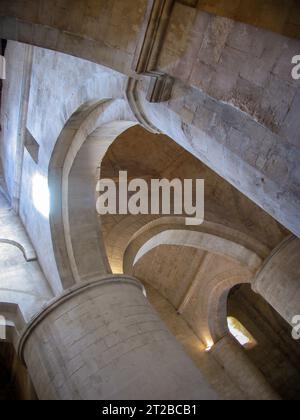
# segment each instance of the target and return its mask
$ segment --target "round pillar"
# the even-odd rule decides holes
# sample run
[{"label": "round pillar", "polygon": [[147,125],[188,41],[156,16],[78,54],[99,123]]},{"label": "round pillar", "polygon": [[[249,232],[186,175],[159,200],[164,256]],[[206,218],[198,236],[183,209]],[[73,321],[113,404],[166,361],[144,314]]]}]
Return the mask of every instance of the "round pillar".
[{"label": "round pillar", "polygon": [[293,318],[300,314],[300,240],[293,236],[283,242],[270,256],[265,263],[262,269],[257,276],[253,285],[254,291],[262,296],[290,325],[293,325]]},{"label": "round pillar", "polygon": [[211,351],[212,354],[216,359],[224,368],[233,381],[243,392],[249,400],[280,400],[279,396],[272,388],[266,380],[262,373],[256,368],[248,357],[244,350],[234,338],[228,335],[222,338],[219,342],[215,344]]},{"label": "round pillar", "polygon": [[19,355],[26,364],[39,398],[43,400],[117,400],[164,399],[168,400],[217,399],[217,396],[202,376],[199,370],[184,352],[180,345],[167,329],[145,297],[143,287],[134,279],[123,276],[117,278],[113,276],[89,283],[83,283],[67,292],[56,300],[33,320],[21,338],[19,345]]}]

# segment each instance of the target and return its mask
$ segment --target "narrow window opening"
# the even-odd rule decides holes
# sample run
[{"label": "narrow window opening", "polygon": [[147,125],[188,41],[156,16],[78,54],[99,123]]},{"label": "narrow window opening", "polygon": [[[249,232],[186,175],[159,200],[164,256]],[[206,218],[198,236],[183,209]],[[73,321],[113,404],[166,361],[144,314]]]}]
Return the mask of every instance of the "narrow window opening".
[{"label": "narrow window opening", "polygon": [[251,334],[236,318],[232,317],[228,317],[227,319],[228,323],[228,327],[230,332],[235,339],[247,350],[250,350],[257,346],[257,342]]}]

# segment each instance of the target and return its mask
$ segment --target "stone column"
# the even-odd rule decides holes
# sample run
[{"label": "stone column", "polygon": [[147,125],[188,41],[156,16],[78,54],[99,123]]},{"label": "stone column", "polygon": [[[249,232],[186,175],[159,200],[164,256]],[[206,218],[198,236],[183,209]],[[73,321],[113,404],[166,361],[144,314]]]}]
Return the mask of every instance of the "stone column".
[{"label": "stone column", "polygon": [[289,324],[293,325],[292,321],[295,316],[300,314],[300,241],[297,237],[292,236],[279,245],[267,260],[262,269],[257,276],[253,285],[254,291],[262,296]]},{"label": "stone column", "polygon": [[126,276],[117,277],[114,276],[88,283],[82,283],[55,300],[34,319],[21,337],[19,345],[19,354],[27,367],[40,400],[107,400],[118,399],[122,400],[159,399],[175,400],[182,399],[218,399],[216,395],[199,371],[167,329],[145,297],[143,287],[135,280]]},{"label": "stone column", "polygon": [[225,370],[232,380],[243,392],[249,400],[280,400],[279,396],[272,388],[266,380],[262,373],[256,368],[248,357],[245,351],[234,338],[228,335],[222,338],[219,342],[215,344],[211,351],[212,354]]}]

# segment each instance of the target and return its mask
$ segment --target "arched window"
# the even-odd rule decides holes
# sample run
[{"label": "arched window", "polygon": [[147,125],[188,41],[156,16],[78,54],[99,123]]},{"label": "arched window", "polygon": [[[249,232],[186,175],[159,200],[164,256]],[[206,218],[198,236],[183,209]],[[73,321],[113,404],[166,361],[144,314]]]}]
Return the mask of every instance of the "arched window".
[{"label": "arched window", "polygon": [[255,347],[258,343],[250,333],[236,318],[232,317],[228,317],[227,319],[228,323],[228,327],[230,332],[232,335],[245,349],[250,350]]}]

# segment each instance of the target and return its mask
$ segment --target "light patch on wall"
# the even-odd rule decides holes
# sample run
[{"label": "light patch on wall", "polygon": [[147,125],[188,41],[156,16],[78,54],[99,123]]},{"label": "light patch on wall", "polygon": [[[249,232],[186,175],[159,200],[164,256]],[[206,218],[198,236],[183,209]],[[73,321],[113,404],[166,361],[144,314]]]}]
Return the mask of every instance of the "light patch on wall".
[{"label": "light patch on wall", "polygon": [[37,173],[32,177],[32,197],[33,203],[37,211],[45,218],[49,218],[50,210],[50,196],[47,179],[43,176]]},{"label": "light patch on wall", "polygon": [[208,353],[213,349],[214,343],[212,339],[212,338],[207,336],[205,339],[206,346],[205,351],[206,352]]},{"label": "light patch on wall", "polygon": [[6,60],[4,56],[0,56],[0,78],[1,80],[5,80],[6,78]]},{"label": "light patch on wall", "polygon": [[1,316],[0,317],[0,340],[6,340],[6,321],[5,317]]},{"label": "light patch on wall", "polygon": [[250,333],[236,318],[232,317],[228,317],[227,322],[228,320],[228,327],[230,332],[236,339],[245,349],[250,350],[256,346],[257,344],[256,340],[253,337]]}]

